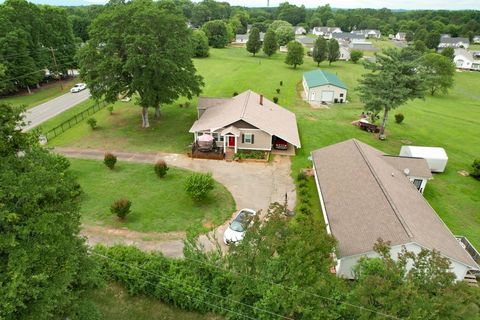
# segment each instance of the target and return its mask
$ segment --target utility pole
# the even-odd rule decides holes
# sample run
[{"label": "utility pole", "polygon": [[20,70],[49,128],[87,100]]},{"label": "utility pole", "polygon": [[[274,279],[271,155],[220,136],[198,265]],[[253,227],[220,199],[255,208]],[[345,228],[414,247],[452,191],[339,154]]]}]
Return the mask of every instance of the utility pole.
[{"label": "utility pole", "polygon": [[267,7],[269,7],[270,0],[267,0]]},{"label": "utility pole", "polygon": [[[59,74],[59,70],[56,58],[53,47],[50,47],[52,55],[52,56],[54,63],[57,73],[58,74]],[[60,79],[60,85],[62,92],[63,90],[63,86],[62,79]]]}]

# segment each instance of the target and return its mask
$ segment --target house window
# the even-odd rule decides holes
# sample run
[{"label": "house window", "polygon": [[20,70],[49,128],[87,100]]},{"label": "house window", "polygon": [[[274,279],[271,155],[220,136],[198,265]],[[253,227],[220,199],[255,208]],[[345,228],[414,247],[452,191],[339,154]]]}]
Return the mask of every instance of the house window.
[{"label": "house window", "polygon": [[340,97],[343,97],[345,95],[342,93],[340,93]]},{"label": "house window", "polygon": [[242,143],[249,144],[253,144],[254,142],[254,135],[252,134],[243,134],[242,137]]},{"label": "house window", "polygon": [[414,179],[413,183],[418,190],[420,190],[423,180],[419,179]]},{"label": "house window", "polygon": [[216,132],[212,133],[212,134],[216,142],[222,142],[224,141],[224,137],[219,133]]}]

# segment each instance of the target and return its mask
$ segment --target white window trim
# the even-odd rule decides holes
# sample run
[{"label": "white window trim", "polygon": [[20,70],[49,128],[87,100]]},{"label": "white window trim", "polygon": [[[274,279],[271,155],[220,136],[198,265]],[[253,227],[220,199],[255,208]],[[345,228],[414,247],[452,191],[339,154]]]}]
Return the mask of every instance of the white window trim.
[{"label": "white window trim", "polygon": [[[245,144],[249,144],[252,145],[253,143],[253,133],[244,133],[243,143]],[[248,142],[247,139],[249,140]],[[246,137],[248,136],[248,138]]]}]

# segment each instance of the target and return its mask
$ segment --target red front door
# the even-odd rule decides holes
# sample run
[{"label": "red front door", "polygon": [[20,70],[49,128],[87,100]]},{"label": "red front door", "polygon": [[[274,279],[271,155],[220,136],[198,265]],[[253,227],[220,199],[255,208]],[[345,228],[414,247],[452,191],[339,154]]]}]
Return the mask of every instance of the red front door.
[{"label": "red front door", "polygon": [[229,136],[228,139],[228,146],[231,147],[235,147],[235,137],[231,136]]}]

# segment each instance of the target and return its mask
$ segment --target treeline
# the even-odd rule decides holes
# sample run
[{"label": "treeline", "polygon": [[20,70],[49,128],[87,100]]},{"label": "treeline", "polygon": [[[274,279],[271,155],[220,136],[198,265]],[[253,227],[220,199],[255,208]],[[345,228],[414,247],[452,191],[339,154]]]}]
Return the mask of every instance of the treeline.
[{"label": "treeline", "polygon": [[59,7],[34,5],[24,0],[8,0],[0,6],[0,94],[10,94],[22,89],[30,90],[31,86],[38,85],[45,79],[46,73],[55,78],[65,75],[67,71],[75,66],[74,58],[76,50],[76,45],[71,23],[65,10]]}]

